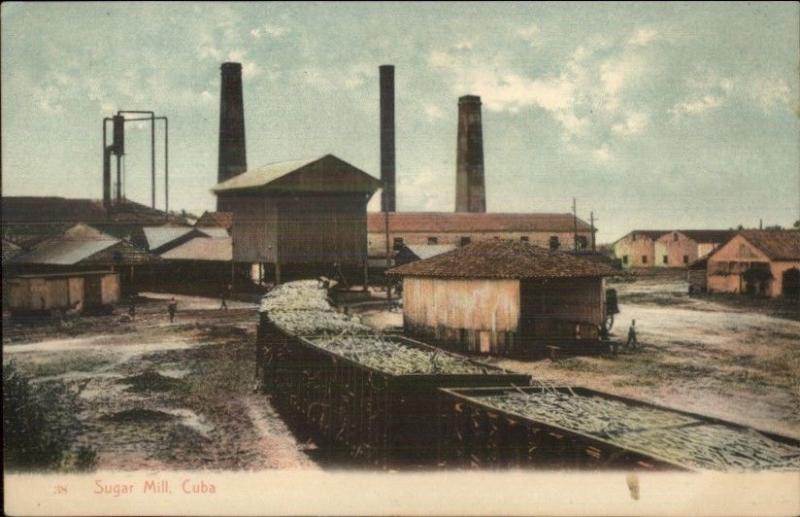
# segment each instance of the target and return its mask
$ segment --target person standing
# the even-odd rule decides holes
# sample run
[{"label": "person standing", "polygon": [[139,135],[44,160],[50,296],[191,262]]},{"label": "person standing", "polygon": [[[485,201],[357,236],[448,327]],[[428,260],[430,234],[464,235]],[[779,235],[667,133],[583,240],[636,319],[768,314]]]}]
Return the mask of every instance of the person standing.
[{"label": "person standing", "polygon": [[635,329],[636,320],[632,320],[631,324],[629,328],[628,335],[626,346],[628,348],[634,349],[638,347],[638,343],[637,339],[636,328]]},{"label": "person standing", "polygon": [[174,297],[172,297],[168,305],[168,310],[170,322],[173,322],[177,309],[177,303]]},{"label": "person standing", "polygon": [[135,299],[132,295],[129,299],[129,301],[128,314],[132,321],[135,321],[136,311],[136,304]]},{"label": "person standing", "polygon": [[225,309],[223,310],[228,310],[227,299],[229,297],[231,293],[231,286],[232,285],[228,284],[223,288],[221,296],[221,303],[220,310]]}]

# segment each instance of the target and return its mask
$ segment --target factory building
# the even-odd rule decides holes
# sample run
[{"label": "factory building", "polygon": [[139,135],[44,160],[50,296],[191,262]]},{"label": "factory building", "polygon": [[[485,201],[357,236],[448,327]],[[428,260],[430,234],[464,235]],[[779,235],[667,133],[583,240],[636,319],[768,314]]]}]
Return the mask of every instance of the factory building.
[{"label": "factory building", "polygon": [[587,249],[592,241],[592,227],[584,221],[575,218],[572,214],[522,213],[409,212],[390,213],[368,213],[368,226],[369,256],[376,258],[387,256],[386,236],[388,232],[390,255],[400,250],[404,245],[446,245],[463,246],[471,243],[500,239],[520,241],[550,249],[565,250],[574,250],[576,241],[578,249]]},{"label": "factory building", "polygon": [[234,262],[264,265],[266,273],[278,282],[293,276],[328,274],[347,276],[351,281],[365,277],[367,264],[367,220],[366,203],[380,186],[380,182],[365,172],[330,154],[315,159],[277,163],[250,170],[217,185],[213,190],[233,215],[232,243]]},{"label": "factory building", "polygon": [[800,298],[800,230],[748,230],[740,232],[709,255],[707,263],[707,288],[709,292],[743,293],[773,297],[783,296],[791,298]]},{"label": "factory building", "polygon": [[604,277],[615,273],[610,267],[587,259],[531,245],[527,242],[504,240],[489,240],[468,245],[446,253],[393,268],[386,273],[402,278],[404,329],[407,334],[433,340],[449,348],[464,352],[527,356],[542,353],[547,345],[585,344],[599,346],[599,330],[605,319]]},{"label": "factory building", "polygon": [[618,240],[612,245],[614,254],[621,262],[623,268],[649,268],[654,267],[677,268],[685,268],[696,260],[705,256],[732,237],[736,232],[732,230],[634,230]]}]

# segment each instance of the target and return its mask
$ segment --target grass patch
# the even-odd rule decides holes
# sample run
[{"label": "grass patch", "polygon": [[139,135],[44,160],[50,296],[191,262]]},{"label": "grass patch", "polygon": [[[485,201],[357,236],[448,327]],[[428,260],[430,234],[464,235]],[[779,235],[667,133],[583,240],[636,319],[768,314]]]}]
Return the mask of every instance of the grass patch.
[{"label": "grass patch", "polygon": [[59,354],[46,362],[20,361],[17,364],[18,368],[27,375],[33,378],[38,378],[63,375],[72,372],[90,372],[112,363],[109,359],[86,354],[82,352],[65,352]]},{"label": "grass patch", "polygon": [[126,391],[138,392],[159,391],[169,391],[181,384],[180,380],[164,376],[154,371],[150,370],[143,373],[118,380],[119,384],[129,385]]}]

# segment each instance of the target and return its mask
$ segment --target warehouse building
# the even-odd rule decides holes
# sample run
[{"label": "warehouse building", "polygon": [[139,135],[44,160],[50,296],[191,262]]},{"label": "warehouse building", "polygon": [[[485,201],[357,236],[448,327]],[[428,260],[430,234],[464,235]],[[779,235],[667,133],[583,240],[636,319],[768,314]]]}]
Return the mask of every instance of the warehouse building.
[{"label": "warehouse building", "polygon": [[386,257],[386,237],[388,232],[390,254],[397,252],[405,245],[440,245],[463,246],[473,243],[499,239],[515,240],[550,249],[563,250],[574,250],[576,241],[578,249],[587,249],[592,241],[592,226],[570,214],[526,213],[412,212],[396,212],[392,213],[368,213],[369,257]]},{"label": "warehouse building", "polygon": [[707,270],[707,288],[709,292],[745,293],[773,297],[784,296],[790,298],[800,298],[800,230],[748,230],[741,232],[717,249],[708,257]]},{"label": "warehouse building", "polygon": [[712,251],[737,233],[732,230],[634,230],[618,240],[613,245],[614,254],[621,262],[623,268],[649,268],[654,267],[677,268],[684,268],[698,259],[708,255]]},{"label": "warehouse building", "polygon": [[345,277],[352,281],[364,280],[367,269],[367,202],[380,186],[380,182],[365,172],[330,154],[314,159],[278,163],[246,171],[217,185],[213,190],[219,199],[219,205],[233,216],[232,236],[233,260],[238,263],[261,264],[266,274],[279,283],[291,277],[308,277],[322,274]]},{"label": "warehouse building", "polygon": [[391,269],[386,273],[403,278],[404,329],[409,335],[432,339],[449,348],[464,352],[527,356],[542,353],[547,346],[599,344],[599,329],[605,321],[604,277],[615,274],[611,268],[587,259],[531,245],[525,242],[506,240],[490,240],[471,244],[446,253]]}]

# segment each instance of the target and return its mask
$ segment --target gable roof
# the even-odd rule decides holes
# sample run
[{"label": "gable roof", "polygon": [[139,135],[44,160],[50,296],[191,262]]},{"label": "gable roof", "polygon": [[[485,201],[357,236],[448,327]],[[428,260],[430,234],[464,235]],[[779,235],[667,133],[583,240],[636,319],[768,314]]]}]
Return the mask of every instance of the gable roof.
[{"label": "gable roof", "polygon": [[[479,213],[457,212],[389,212],[389,232],[461,233],[490,232],[573,232],[575,225],[573,214],[563,213]],[[387,212],[369,212],[368,217],[368,232],[376,233],[385,232],[385,219]],[[578,218],[577,223],[578,231],[584,232],[591,231],[591,226]]]},{"label": "gable roof", "polygon": [[124,200],[119,203],[114,203],[108,210],[101,200],[87,199],[72,199],[56,197],[12,196],[2,198],[2,218],[3,224],[14,223],[115,223],[162,224],[167,221],[183,223],[183,218],[128,200]]},{"label": "gable roof", "polygon": [[452,244],[443,244],[431,245],[421,244],[419,245],[405,245],[398,251],[396,260],[401,260],[402,258],[417,259],[427,259],[453,250],[457,247]]},{"label": "gable roof", "polygon": [[145,237],[148,251],[157,252],[162,248],[186,236],[191,233],[200,233],[193,227],[169,226],[161,226],[157,227],[144,227],[143,230]]},{"label": "gable roof", "polygon": [[228,238],[230,235],[227,229],[220,227],[201,227],[197,228],[198,232],[211,238]]},{"label": "gable roof", "polygon": [[373,193],[381,186],[381,182],[367,173],[332,155],[327,155],[311,159],[274,163],[246,171],[215,186],[212,191],[218,195],[236,192],[260,193],[267,192],[356,192]]},{"label": "gable roof", "polygon": [[773,260],[800,260],[800,231],[796,230],[747,230],[738,232],[744,239],[764,253],[768,257]]},{"label": "gable roof", "polygon": [[161,258],[167,260],[219,261],[229,262],[233,259],[232,237],[220,238],[196,237],[161,254]]},{"label": "gable roof", "polygon": [[698,243],[713,243],[717,244],[725,242],[737,234],[737,230],[679,230],[670,230],[658,238],[662,239],[674,233],[678,233],[684,235]]},{"label": "gable roof", "polygon": [[521,279],[532,278],[543,279],[550,278],[597,277],[617,274],[607,265],[594,262],[588,259],[531,245],[520,241],[498,239],[471,244],[431,258],[410,263],[388,270],[388,274],[403,276],[414,276],[452,278],[512,278]]},{"label": "gable roof", "polygon": [[197,227],[221,227],[228,230],[232,227],[233,219],[233,212],[222,212],[218,211],[214,212],[210,211],[205,211],[194,225]]}]

